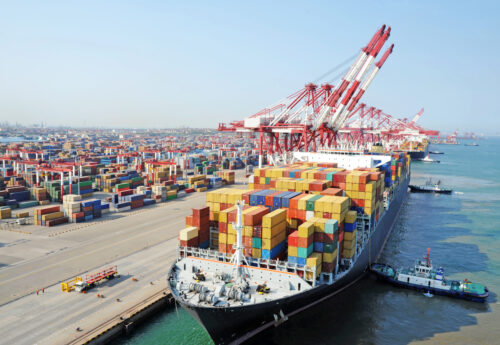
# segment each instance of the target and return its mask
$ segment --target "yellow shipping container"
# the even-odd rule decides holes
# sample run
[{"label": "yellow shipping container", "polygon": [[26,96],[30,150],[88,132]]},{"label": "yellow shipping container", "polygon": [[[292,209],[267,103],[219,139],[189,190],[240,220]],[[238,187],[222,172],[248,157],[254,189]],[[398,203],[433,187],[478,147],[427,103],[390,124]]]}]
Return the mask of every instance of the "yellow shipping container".
[{"label": "yellow shipping container", "polygon": [[244,226],[243,230],[243,234],[241,235],[248,237],[252,237],[253,233],[253,226]]},{"label": "yellow shipping container", "polygon": [[270,239],[276,236],[280,233],[282,232],[286,232],[286,221],[284,221],[270,228],[266,227],[262,227],[262,238],[265,239]]},{"label": "yellow shipping container", "polygon": [[[354,248],[355,241],[351,240],[346,240],[344,239],[343,243],[344,249],[350,249]],[[344,235],[345,237],[345,232]]]},{"label": "yellow shipping container", "polygon": [[342,256],[345,258],[352,258],[354,255],[354,251],[355,253],[354,249],[346,249],[344,246],[344,249],[342,253]]},{"label": "yellow shipping container", "polygon": [[278,209],[270,213],[263,216],[262,221],[262,226],[265,227],[269,228],[273,227],[278,224],[284,222],[286,218],[286,209],[284,208],[282,209]]},{"label": "yellow shipping container", "polygon": [[347,223],[351,223],[351,224],[355,222],[357,218],[357,212],[355,211],[348,211],[345,218],[345,222]]},{"label": "yellow shipping container", "polygon": [[299,220],[291,218],[293,219],[287,219],[287,223],[289,228],[293,229],[297,229],[298,223],[298,221]]},{"label": "yellow shipping container", "polygon": [[260,258],[261,256],[261,249],[256,248],[252,248],[252,257],[255,258]]},{"label": "yellow shipping container", "polygon": [[11,218],[12,214],[12,212],[10,208],[8,208],[0,210],[0,219],[4,219]]},{"label": "yellow shipping container", "polygon": [[307,221],[299,226],[298,229],[298,237],[305,238],[306,238],[313,234],[314,232],[314,223]]},{"label": "yellow shipping container", "polygon": [[179,239],[183,241],[188,241],[194,238],[198,237],[198,228],[196,227],[188,227],[186,228],[181,230],[179,234]]},{"label": "yellow shipping container", "polygon": [[227,234],[227,244],[235,244],[236,240],[236,235],[234,234]]},{"label": "yellow shipping container", "polygon": [[288,255],[290,256],[297,257],[298,255],[298,247],[293,246],[289,246],[288,249]]},{"label": "yellow shipping container", "polygon": [[64,217],[64,212],[53,212],[55,213],[50,213],[43,215],[42,216],[42,221],[45,221],[54,219]]},{"label": "yellow shipping container", "polygon": [[285,240],[286,236],[286,232],[282,232],[270,239],[266,238],[262,238],[262,249],[270,250]]},{"label": "yellow shipping container", "polygon": [[220,211],[219,216],[219,222],[227,223],[228,221],[228,213],[237,209],[235,208],[237,207],[233,206],[229,208],[222,211]]},{"label": "yellow shipping container", "polygon": [[328,263],[332,263],[336,261],[337,254],[337,250],[336,250],[332,253],[323,253],[322,256],[322,261]]},{"label": "yellow shipping container", "polygon": [[322,253],[314,252],[306,259],[306,265],[312,268],[312,267],[316,267],[322,264]]},{"label": "yellow shipping container", "polygon": [[227,234],[225,233],[219,233],[219,243],[226,244],[227,244]]},{"label": "yellow shipping container", "polygon": [[325,226],[327,219],[320,217],[316,219],[314,223],[315,225],[315,232],[323,233],[325,229]]},{"label": "yellow shipping container", "polygon": [[371,181],[367,183],[365,187],[365,192],[371,192],[375,191],[376,187],[375,189],[375,182],[373,181]]},{"label": "yellow shipping container", "polygon": [[356,239],[357,230],[356,230],[352,232],[344,232],[344,241],[354,241],[355,237]]},{"label": "yellow shipping container", "polygon": [[298,209],[301,210],[306,210],[307,201],[314,197],[314,195],[308,195],[306,196],[301,198],[298,202]]}]

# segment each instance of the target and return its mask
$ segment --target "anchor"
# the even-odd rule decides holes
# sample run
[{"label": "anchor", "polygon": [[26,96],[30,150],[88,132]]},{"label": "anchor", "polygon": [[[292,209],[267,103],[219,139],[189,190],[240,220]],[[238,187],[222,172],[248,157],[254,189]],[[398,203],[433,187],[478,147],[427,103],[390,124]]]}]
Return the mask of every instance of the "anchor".
[{"label": "anchor", "polygon": [[274,326],[277,327],[289,319],[288,318],[286,315],[285,316],[282,310],[280,308],[280,311],[279,316],[275,314],[273,314],[275,320],[274,322]]}]

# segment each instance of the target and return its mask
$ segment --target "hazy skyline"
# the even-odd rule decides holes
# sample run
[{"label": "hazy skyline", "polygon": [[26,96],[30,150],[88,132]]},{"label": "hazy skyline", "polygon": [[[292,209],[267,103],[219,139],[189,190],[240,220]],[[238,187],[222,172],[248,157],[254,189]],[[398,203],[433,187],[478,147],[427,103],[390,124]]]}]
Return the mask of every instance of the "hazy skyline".
[{"label": "hazy skyline", "polygon": [[412,2],[394,1],[342,3],[318,2],[209,2],[125,1],[89,2],[63,1],[22,1],[3,4],[0,38],[2,44],[0,96],[0,122],[28,124],[43,122],[50,126],[147,127],[216,127],[218,123],[242,119],[294,92],[359,51],[379,26],[385,23],[393,28],[389,42],[395,44],[395,50],[363,98],[363,102],[394,116],[411,118],[422,106],[426,110],[419,123],[427,128],[450,132],[454,130],[497,133],[500,122],[493,100],[498,92],[496,81],[500,79],[498,60],[500,30],[497,18],[500,7],[496,2]]}]

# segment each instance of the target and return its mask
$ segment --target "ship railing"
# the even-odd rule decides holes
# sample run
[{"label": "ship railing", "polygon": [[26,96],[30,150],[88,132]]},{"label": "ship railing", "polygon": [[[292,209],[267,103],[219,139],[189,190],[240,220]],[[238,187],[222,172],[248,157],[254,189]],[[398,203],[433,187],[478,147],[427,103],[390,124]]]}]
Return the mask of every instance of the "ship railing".
[{"label": "ship railing", "polygon": [[[301,265],[282,260],[267,259],[246,257],[246,260],[251,267],[263,268],[276,271],[280,271],[290,273],[294,273],[315,287],[316,284],[316,276],[317,274],[316,267],[312,267],[305,265]],[[198,248],[196,247],[190,247],[178,246],[178,260],[189,256],[213,260],[223,262],[230,262],[233,254],[227,253],[223,253],[215,250]]]}]

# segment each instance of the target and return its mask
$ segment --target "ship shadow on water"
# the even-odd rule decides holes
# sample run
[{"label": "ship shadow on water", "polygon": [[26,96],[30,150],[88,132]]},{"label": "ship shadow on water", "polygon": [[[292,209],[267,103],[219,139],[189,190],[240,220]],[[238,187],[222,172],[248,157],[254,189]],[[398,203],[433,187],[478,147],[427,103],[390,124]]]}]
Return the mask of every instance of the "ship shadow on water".
[{"label": "ship shadow on water", "polygon": [[[407,344],[412,341],[427,339],[439,333],[458,331],[461,327],[478,324],[475,314],[490,312],[489,303],[496,303],[497,295],[491,291],[487,303],[477,303],[442,296],[426,297],[423,293],[394,287],[378,281],[372,275],[367,275],[354,286],[341,293],[340,295],[291,318],[279,327],[270,329],[256,336],[244,344],[288,344]],[[447,276],[452,275],[458,279],[469,278],[461,272],[478,272],[487,270],[488,257],[474,244],[455,242],[453,238],[463,236],[472,236],[470,229],[471,223],[469,219],[460,213],[461,205],[459,198],[436,198],[432,195],[418,194],[410,194],[402,209],[399,217],[384,249],[378,261],[388,263],[396,267],[408,267],[426,254],[427,248],[431,248],[431,258],[435,266],[442,266]]]}]

